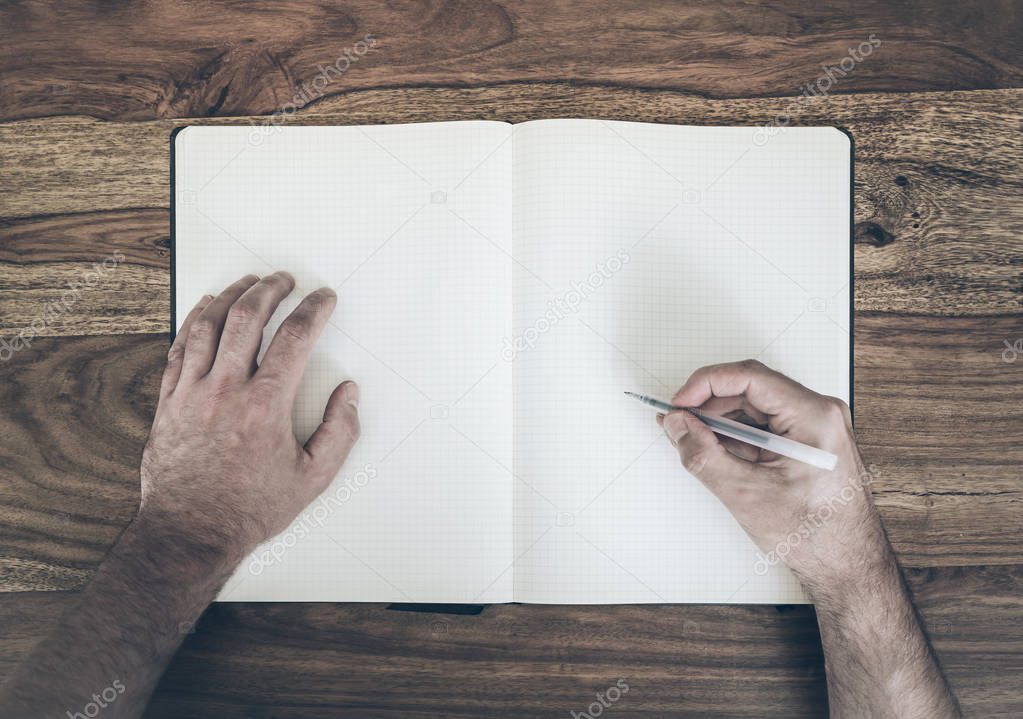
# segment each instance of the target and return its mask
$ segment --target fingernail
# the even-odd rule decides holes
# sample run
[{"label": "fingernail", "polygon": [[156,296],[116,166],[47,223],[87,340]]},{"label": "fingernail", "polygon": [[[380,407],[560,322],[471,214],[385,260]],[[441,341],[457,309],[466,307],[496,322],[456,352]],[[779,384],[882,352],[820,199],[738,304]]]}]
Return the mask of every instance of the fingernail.
[{"label": "fingernail", "polygon": [[327,297],[331,297],[336,298],[337,296],[335,291],[330,287],[324,287],[318,288],[317,292]]},{"label": "fingernail", "polygon": [[201,299],[201,302],[209,302],[213,300],[214,299],[213,295],[209,294],[205,294]]},{"label": "fingernail", "polygon": [[687,432],[687,426],[685,417],[682,413],[676,412],[665,416],[663,423],[663,428],[673,444],[678,442]]},{"label": "fingernail", "polygon": [[355,383],[350,381],[345,384],[343,392],[343,398],[345,402],[354,407],[358,408],[360,394],[358,385]]}]

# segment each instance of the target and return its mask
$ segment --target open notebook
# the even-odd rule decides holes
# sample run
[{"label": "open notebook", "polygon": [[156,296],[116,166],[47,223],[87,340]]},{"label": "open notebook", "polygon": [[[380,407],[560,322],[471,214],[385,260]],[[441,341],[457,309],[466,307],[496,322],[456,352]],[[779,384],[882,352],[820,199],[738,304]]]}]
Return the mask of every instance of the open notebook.
[{"label": "open notebook", "polygon": [[331,488],[287,530],[244,563],[222,592],[221,600],[604,603],[689,602],[785,603],[806,601],[788,570],[762,562],[754,545],[714,496],[684,471],[649,409],[622,395],[626,389],[667,399],[692,370],[706,364],[755,356],[822,393],[848,398],[850,383],[850,141],[834,128],[779,129],[692,127],[584,120],[552,120],[523,123],[465,122],[366,127],[188,127],[173,136],[173,231],[176,322],[205,292],[215,293],[243,274],[288,269],[300,287],[275,318],[271,331],[302,294],[325,284],[337,290],[341,301],[308,367],[294,416],[298,434],[310,434],[334,385],[351,376],[361,385],[362,438]]}]

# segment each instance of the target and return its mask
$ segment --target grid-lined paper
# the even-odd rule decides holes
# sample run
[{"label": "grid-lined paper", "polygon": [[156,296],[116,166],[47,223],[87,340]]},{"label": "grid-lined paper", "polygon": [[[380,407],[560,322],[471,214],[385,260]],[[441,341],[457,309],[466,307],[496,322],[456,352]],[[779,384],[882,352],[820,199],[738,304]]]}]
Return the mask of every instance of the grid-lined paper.
[{"label": "grid-lined paper", "polygon": [[515,598],[520,601],[551,603],[640,602],[801,602],[804,597],[795,579],[780,565],[758,575],[756,547],[717,499],[680,467],[678,456],[657,427],[654,412],[622,394],[627,390],[668,399],[692,371],[706,364],[755,357],[821,392],[848,397],[849,147],[846,136],[828,128],[788,129],[758,146],[755,128],[703,128],[599,121],[555,120],[526,123],[515,128],[515,253],[525,268],[515,276],[515,332],[520,335],[549,316],[558,303],[573,306],[516,359],[515,469],[529,483],[516,485]]},{"label": "grid-lined paper", "polygon": [[819,391],[847,398],[849,383],[849,145],[844,135],[828,128],[783,129],[768,137],[752,128],[702,128],[561,119],[512,126],[481,122],[353,128],[277,128],[254,141],[251,128],[190,128],[176,138],[176,262],[178,318],[202,293],[215,291],[246,272],[293,271],[303,291],[330,284],[342,299],[306,374],[295,415],[299,433],[312,431],[332,387],[350,374],[363,387],[361,440],[331,489],[287,532],[256,552],[226,587],[222,599],[453,602],[803,602],[796,581],[780,566],[758,574],[756,548],[720,503],[683,469],[649,410],[623,396],[624,389],[667,398],[693,369],[709,363],[755,356]]},{"label": "grid-lined paper", "polygon": [[509,332],[511,304],[510,237],[511,127],[501,122],[371,127],[285,127],[263,134],[246,127],[191,127],[176,136],[175,255],[177,319],[206,292],[216,292],[243,274],[288,269],[300,287],[276,316],[263,342],[303,293],[327,284],[337,291],[340,303],[318,344],[300,390],[295,416],[297,433],[307,437],[319,421],[331,390],[348,376],[360,382],[362,436],[332,487],[286,532],[245,561],[221,595],[221,600],[308,600],[476,602],[511,601],[511,573],[499,574],[512,562],[511,438],[511,368],[499,359],[500,340]]}]

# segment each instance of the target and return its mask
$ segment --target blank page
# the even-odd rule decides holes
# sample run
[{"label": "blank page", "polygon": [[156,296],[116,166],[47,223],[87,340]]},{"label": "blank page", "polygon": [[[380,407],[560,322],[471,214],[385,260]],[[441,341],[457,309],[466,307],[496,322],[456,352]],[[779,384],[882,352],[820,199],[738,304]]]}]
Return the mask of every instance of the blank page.
[{"label": "blank page", "polygon": [[510,365],[500,361],[501,342],[511,328],[511,127],[503,123],[475,122],[373,127],[191,127],[175,139],[175,293],[178,322],[203,293],[216,293],[243,274],[287,269],[295,275],[299,288],[274,318],[263,343],[303,294],[325,284],[336,289],[341,301],[306,370],[294,415],[296,432],[305,439],[319,423],[329,393],[342,379],[355,378],[362,388],[362,437],[333,485],[283,533],[246,560],[220,595],[225,600],[286,600],[464,602],[509,602],[512,588],[511,413],[512,390]]},{"label": "blank page", "polygon": [[599,121],[555,120],[515,126],[514,234],[516,255],[514,335],[515,411],[515,600],[529,602],[562,603],[686,602],[781,603],[805,601],[798,584],[785,568],[759,563],[756,547],[717,499],[681,467],[678,456],[655,423],[655,412],[622,395],[627,390],[668,399],[694,369],[712,363],[755,357],[820,392],[847,398],[849,387],[849,289],[850,145],[845,135],[829,128],[786,129],[766,138],[754,128],[703,128]]}]

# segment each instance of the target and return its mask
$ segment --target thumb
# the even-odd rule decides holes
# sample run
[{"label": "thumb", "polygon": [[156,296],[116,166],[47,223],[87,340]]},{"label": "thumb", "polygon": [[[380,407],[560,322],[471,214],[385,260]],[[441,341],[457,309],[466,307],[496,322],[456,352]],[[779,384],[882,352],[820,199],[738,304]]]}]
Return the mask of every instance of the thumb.
[{"label": "thumb", "polygon": [[345,381],[335,389],[328,400],[322,422],[306,443],[305,448],[307,456],[307,476],[319,483],[328,484],[338,472],[361,433],[357,409],[360,394],[358,385],[351,381]]},{"label": "thumb", "polygon": [[682,411],[671,413],[665,416],[662,423],[664,431],[678,451],[684,467],[688,472],[712,489],[721,483],[749,478],[754,468],[752,464],[727,451],[713,432],[694,415],[688,412]]}]

